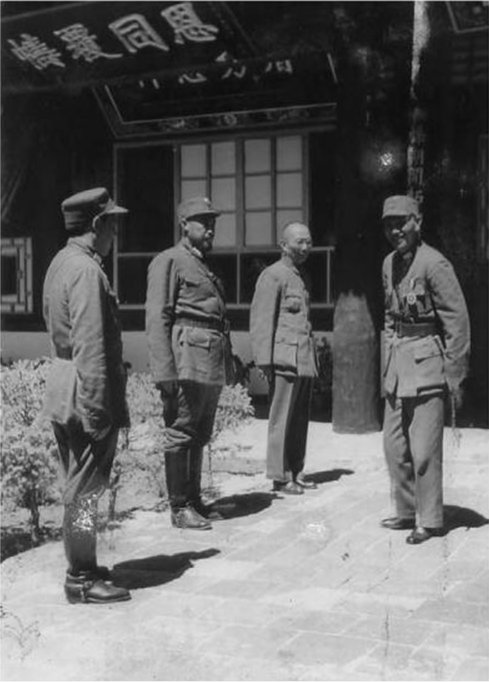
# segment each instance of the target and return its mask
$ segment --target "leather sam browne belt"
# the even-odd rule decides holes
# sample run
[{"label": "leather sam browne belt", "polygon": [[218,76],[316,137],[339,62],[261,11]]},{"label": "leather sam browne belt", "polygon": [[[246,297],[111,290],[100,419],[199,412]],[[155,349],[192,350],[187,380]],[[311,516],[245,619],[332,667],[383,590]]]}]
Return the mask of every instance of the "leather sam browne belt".
[{"label": "leather sam browne belt", "polygon": [[430,322],[426,323],[407,323],[400,321],[395,321],[394,330],[398,337],[419,337],[433,335],[438,333],[435,324]]},{"label": "leather sam browne belt", "polygon": [[195,318],[183,317],[178,317],[174,320],[176,325],[200,328],[214,330],[223,333],[228,333],[230,330],[230,326],[228,320],[218,320],[212,319],[204,320]]}]

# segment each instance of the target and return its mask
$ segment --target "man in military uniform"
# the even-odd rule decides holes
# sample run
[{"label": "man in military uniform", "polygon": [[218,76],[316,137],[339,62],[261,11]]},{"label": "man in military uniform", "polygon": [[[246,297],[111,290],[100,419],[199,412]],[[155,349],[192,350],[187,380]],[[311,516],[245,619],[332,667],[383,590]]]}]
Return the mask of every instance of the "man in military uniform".
[{"label": "man in military uniform", "polygon": [[383,527],[395,530],[413,528],[407,539],[408,544],[418,544],[443,533],[442,450],[445,392],[451,393],[452,405],[461,403],[462,393],[461,384],[466,376],[470,346],[470,326],[465,300],[452,266],[444,256],[421,240],[422,217],[416,200],[408,196],[391,196],[384,201],[383,222],[386,236],[394,249],[386,258],[383,265],[383,282],[385,294],[385,358],[384,381],[386,396],[384,423],[384,447],[391,480],[397,516],[382,520]]},{"label": "man in military uniform", "polygon": [[102,266],[102,258],[108,255],[112,245],[119,215],[128,212],[113,202],[105,188],[95,188],[78,193],[66,199],[62,204],[65,226],[70,236],[66,245],[51,262],[45,278],[43,296],[43,312],[51,343],[53,362],[47,382],[44,413],[52,422],[59,453],[60,462],[66,478],[63,496],[64,510],[63,537],[68,566],[64,592],[70,602],[109,603],[130,599],[129,591],[111,584],[109,570],[96,564],[96,527],[98,498],[107,487],[116,448],[119,428],[128,426],[129,420],[125,394],[126,377],[122,357],[121,335],[116,300]]},{"label": "man in military uniform", "polygon": [[216,219],[220,214],[206,197],[195,197],[182,202],[176,210],[182,237],[177,245],[160,253],[149,266],[146,308],[146,330],[149,347],[150,365],[155,384],[161,393],[165,426],[165,470],[171,509],[172,524],[176,527],[203,530],[211,528],[208,516],[218,517],[218,511],[201,503],[201,476],[203,449],[211,437],[220,392],[228,377],[230,355],[229,330],[222,284],[211,271],[206,261],[206,255],[212,249]]},{"label": "man in military uniform", "polygon": [[267,477],[273,480],[273,490],[292,495],[303,494],[304,488],[316,488],[315,482],[305,480],[303,473],[313,380],[317,373],[314,345],[309,318],[310,310],[308,287],[302,266],[305,262],[313,245],[308,227],[296,221],[285,226],[281,238],[282,258],[264,270],[258,279],[251,307],[250,326],[252,349],[255,362],[269,381],[270,397],[270,407],[267,450]]}]

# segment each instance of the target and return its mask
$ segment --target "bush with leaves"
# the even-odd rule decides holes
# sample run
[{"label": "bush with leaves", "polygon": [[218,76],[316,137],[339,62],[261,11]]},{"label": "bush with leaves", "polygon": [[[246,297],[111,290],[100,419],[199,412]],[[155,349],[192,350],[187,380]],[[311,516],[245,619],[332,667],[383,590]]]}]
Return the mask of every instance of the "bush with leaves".
[{"label": "bush with leaves", "polygon": [[141,472],[149,477],[149,483],[155,486],[157,495],[160,499],[165,496],[166,488],[164,473],[163,440],[164,425],[162,415],[162,404],[159,392],[155,388],[150,373],[129,373],[126,390],[126,394],[130,412],[131,428],[121,430],[118,443],[118,453],[113,465],[109,486],[109,498],[108,513],[109,521],[114,521],[115,515],[116,500],[119,491],[134,474]]},{"label": "bush with leaves", "polygon": [[[34,537],[40,537],[39,505],[59,498],[56,487],[58,469],[54,436],[50,422],[40,418],[50,360],[42,359],[37,361],[19,361],[2,368],[2,400],[3,404],[2,423],[3,439],[1,455],[2,473],[2,500],[30,509],[32,533]],[[164,426],[160,394],[154,387],[151,377],[148,373],[131,373],[128,378],[127,395],[131,420],[131,428],[122,430],[119,438],[118,453],[114,463],[109,488],[109,520],[114,519],[117,494],[123,485],[130,484],[135,472],[142,472],[156,488],[156,494],[160,499],[165,496],[166,488],[164,473],[164,448],[163,444]],[[241,385],[223,388],[218,405],[213,433],[209,451],[211,453],[217,439],[224,430],[235,430],[238,425],[253,415],[253,409],[247,389]]]},{"label": "bush with leaves", "polygon": [[55,500],[57,496],[55,483],[57,478],[56,444],[50,423],[39,419],[43,402],[46,378],[50,363],[47,359],[34,361],[22,360],[12,364],[9,368],[2,367],[1,393],[2,397],[2,438],[1,461],[2,477],[1,486],[2,502],[26,508],[30,511],[30,523],[33,539],[39,539],[41,532],[39,521],[39,505]]}]

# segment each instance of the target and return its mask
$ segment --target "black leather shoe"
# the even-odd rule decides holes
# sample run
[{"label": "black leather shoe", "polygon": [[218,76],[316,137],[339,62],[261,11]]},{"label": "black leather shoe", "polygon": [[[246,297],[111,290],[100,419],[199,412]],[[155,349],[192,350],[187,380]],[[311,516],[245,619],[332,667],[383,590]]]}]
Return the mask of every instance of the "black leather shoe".
[{"label": "black leather shoe", "polygon": [[380,525],[384,528],[391,530],[406,530],[415,528],[415,523],[414,519],[403,518],[397,517],[391,517],[382,520]]},{"label": "black leather shoe", "polygon": [[282,493],[289,495],[300,495],[304,494],[304,490],[299,484],[294,481],[290,481],[285,484],[281,490]]},{"label": "black leather shoe", "polygon": [[444,533],[442,528],[430,528],[418,527],[406,538],[406,542],[411,545],[415,545],[420,544],[428,540],[432,537],[436,536],[440,536]]},{"label": "black leather shoe", "polygon": [[305,479],[304,475],[301,473],[296,476],[295,481],[300,486],[305,489],[317,489],[317,484],[313,481],[309,481]]},{"label": "black leather shoe", "polygon": [[117,587],[112,584],[100,579],[95,573],[81,573],[78,575],[67,574],[64,587],[66,597],[69,603],[87,603],[104,604],[130,600],[131,596],[128,590],[122,587]]},{"label": "black leather shoe", "polygon": [[171,516],[172,526],[183,529],[204,530],[208,530],[212,528],[211,523],[197,512],[191,505],[188,504],[184,507],[171,510]]}]

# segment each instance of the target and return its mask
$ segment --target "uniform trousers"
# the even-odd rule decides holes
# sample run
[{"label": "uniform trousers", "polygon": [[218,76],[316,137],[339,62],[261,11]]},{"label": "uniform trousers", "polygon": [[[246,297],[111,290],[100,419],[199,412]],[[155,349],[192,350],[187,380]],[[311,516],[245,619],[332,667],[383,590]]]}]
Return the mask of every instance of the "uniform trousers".
[{"label": "uniform trousers", "polygon": [[80,424],[73,423],[68,426],[52,422],[59,453],[59,459],[65,479],[65,485],[63,495],[64,510],[63,525],[63,541],[70,574],[76,576],[83,572],[96,570],[96,531],[98,499],[108,486],[118,438],[119,428],[114,426],[101,440],[96,441],[84,431]]},{"label": "uniform trousers", "polygon": [[393,395],[387,395],[385,408],[383,434],[385,455],[391,480],[392,492],[398,517],[405,519],[415,519],[417,525],[429,528],[438,528],[443,526],[442,456],[444,416],[444,394],[438,393],[411,398],[398,398]]},{"label": "uniform trousers", "polygon": [[59,459],[65,479],[63,501],[65,505],[72,504],[76,499],[94,496],[100,496],[108,486],[117,444],[119,429],[116,427],[112,428],[105,437],[97,441],[87,434],[80,424],[63,425],[52,421],[55,438],[57,442]]},{"label": "uniform trousers", "polygon": [[165,444],[165,452],[186,454],[190,449],[203,447],[210,441],[212,434],[217,407],[222,386],[205,384],[191,381],[179,381],[177,395],[169,399],[163,398],[163,414],[166,427],[164,440]]},{"label": "uniform trousers", "polygon": [[293,377],[274,374],[270,386],[270,407],[268,431],[267,456],[267,477],[276,481],[286,482],[294,479],[304,468],[313,379],[308,377]]}]

